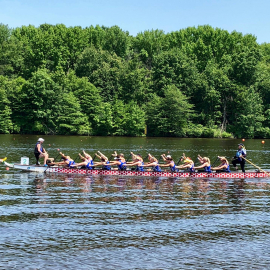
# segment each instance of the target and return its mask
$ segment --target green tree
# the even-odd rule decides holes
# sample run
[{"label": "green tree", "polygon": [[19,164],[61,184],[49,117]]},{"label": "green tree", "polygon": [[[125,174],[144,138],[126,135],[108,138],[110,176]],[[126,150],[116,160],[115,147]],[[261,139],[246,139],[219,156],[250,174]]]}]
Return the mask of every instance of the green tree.
[{"label": "green tree", "polygon": [[174,85],[169,85],[164,90],[164,98],[156,96],[152,98],[154,99],[147,105],[147,123],[148,135],[157,136],[185,136],[185,132],[184,130],[187,125],[189,120],[192,113],[192,105],[188,101],[187,97]]},{"label": "green tree", "polygon": [[7,94],[4,86],[5,82],[4,83],[5,79],[3,76],[0,76],[0,101],[1,99],[0,106],[0,133],[11,133],[13,124],[12,126],[11,114],[10,103],[7,97]]},{"label": "green tree", "polygon": [[91,128],[87,116],[83,113],[81,111],[80,105],[78,99],[70,92],[65,92],[61,94],[61,97],[58,102],[59,109],[56,114],[55,122],[57,127],[57,133],[67,135],[67,134],[76,135],[89,135],[91,132]]},{"label": "green tree", "polygon": [[110,102],[116,99],[121,91],[121,86],[120,81],[121,75],[123,68],[122,60],[114,54],[113,55],[106,51],[95,49],[94,47],[90,47],[85,49],[78,59],[75,70],[78,77],[87,77],[90,82],[99,90],[105,102]]},{"label": "green tree", "polygon": [[167,49],[169,45],[165,35],[164,31],[160,30],[152,30],[150,31],[145,31],[141,33],[138,34],[132,41],[132,47],[139,55],[142,61],[146,66],[149,70],[150,68],[151,70],[152,66],[153,57],[158,54]]},{"label": "green tree", "polygon": [[255,92],[253,87],[247,88],[242,86],[242,89],[238,89],[238,94],[235,101],[235,106],[231,123],[229,127],[229,131],[233,132],[234,135],[239,138],[241,137],[248,138],[254,138],[256,131],[260,129],[264,120],[263,111],[263,107],[261,98],[258,93]]},{"label": "green tree", "polygon": [[124,136],[122,135],[129,136],[142,136],[145,128],[145,112],[133,101],[129,102],[128,104],[124,104],[124,102],[120,100],[117,100],[114,105],[113,108],[113,135]]}]

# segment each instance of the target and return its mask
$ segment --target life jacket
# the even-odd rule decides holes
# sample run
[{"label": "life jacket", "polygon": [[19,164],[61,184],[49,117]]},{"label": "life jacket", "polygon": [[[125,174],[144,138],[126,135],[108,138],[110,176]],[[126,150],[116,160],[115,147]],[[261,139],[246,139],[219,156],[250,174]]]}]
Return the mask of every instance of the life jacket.
[{"label": "life jacket", "polygon": [[138,171],[144,171],[144,167],[140,166],[145,164],[144,163],[144,162],[141,161],[141,165],[137,165],[135,170]]},{"label": "life jacket", "polygon": [[178,172],[178,168],[177,170],[176,167],[175,162],[174,165],[170,167],[171,172]]},{"label": "life jacket", "polygon": [[226,170],[225,168],[225,172],[230,172],[230,165],[228,163]]},{"label": "life jacket", "polygon": [[116,165],[118,166],[118,170],[122,170],[120,171],[126,170],[126,166],[123,165],[127,163],[125,162],[124,162],[121,160],[118,161],[122,164]]},{"label": "life jacket", "polygon": [[158,162],[154,162],[157,164],[153,166],[153,171],[156,172],[161,172],[161,170],[158,164]]},{"label": "life jacket", "polygon": [[194,166],[194,162],[191,167],[189,169],[190,172],[195,172]]},{"label": "life jacket", "polygon": [[211,173],[211,165],[210,165],[206,167],[204,167],[204,171],[210,173]]},{"label": "life jacket", "polygon": [[67,159],[68,163],[69,162],[67,165],[69,168],[71,165],[75,165],[75,161],[74,161]]},{"label": "life jacket", "polygon": [[242,161],[242,158],[239,157],[242,155],[244,155],[242,156],[246,155],[246,149],[242,148],[243,149],[239,149],[236,153],[236,156],[238,160],[238,161]]},{"label": "life jacket", "polygon": [[86,168],[92,170],[93,168],[94,163],[92,159],[91,161],[87,163]]},{"label": "life jacket", "polygon": [[40,144],[40,150],[43,154],[43,148],[41,143],[39,142],[37,142],[35,146],[34,153],[35,154],[40,154],[40,152],[38,150],[37,145]]},{"label": "life jacket", "polygon": [[[103,168],[103,170],[111,170],[111,166],[105,165],[101,168]],[[106,164],[109,164],[111,162],[107,161]]]}]

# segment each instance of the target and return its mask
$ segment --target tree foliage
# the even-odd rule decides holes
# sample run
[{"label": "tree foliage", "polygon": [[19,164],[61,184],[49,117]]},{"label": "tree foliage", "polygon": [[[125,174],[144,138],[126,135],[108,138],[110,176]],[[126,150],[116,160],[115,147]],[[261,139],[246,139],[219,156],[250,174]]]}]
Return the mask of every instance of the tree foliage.
[{"label": "tree foliage", "polygon": [[133,136],[143,136],[146,124],[149,136],[184,136],[201,137],[226,136],[230,133],[236,137],[270,137],[270,44],[259,45],[253,35],[244,35],[236,31],[230,32],[207,25],[183,29],[169,33],[158,29],[141,32],[134,37],[117,26],[66,27],[62,24],[53,25],[43,24],[38,27],[30,25],[12,29],[0,23],[0,133],[90,134],[96,135]]}]

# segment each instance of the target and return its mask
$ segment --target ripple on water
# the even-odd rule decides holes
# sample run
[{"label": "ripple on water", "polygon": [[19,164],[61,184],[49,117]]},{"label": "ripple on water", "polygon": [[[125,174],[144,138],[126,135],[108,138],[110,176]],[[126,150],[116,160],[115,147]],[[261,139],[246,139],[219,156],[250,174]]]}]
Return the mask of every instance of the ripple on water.
[{"label": "ripple on water", "polygon": [[96,177],[70,177],[53,175],[45,176],[11,174],[0,179],[0,231],[0,268],[28,268],[32,269],[65,268],[94,269],[244,269],[252,268],[263,269],[269,265],[270,258],[268,248],[270,243],[269,206],[269,180],[258,180],[252,181],[236,180],[179,179]]}]

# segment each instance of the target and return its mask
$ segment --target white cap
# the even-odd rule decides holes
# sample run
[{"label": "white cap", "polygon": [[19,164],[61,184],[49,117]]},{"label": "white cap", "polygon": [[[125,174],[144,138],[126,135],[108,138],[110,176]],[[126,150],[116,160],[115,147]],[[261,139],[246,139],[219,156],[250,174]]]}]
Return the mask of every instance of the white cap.
[{"label": "white cap", "polygon": [[170,158],[171,160],[171,155],[167,155],[166,158]]},{"label": "white cap", "polygon": [[42,138],[39,138],[38,141],[42,142],[46,141]]}]

